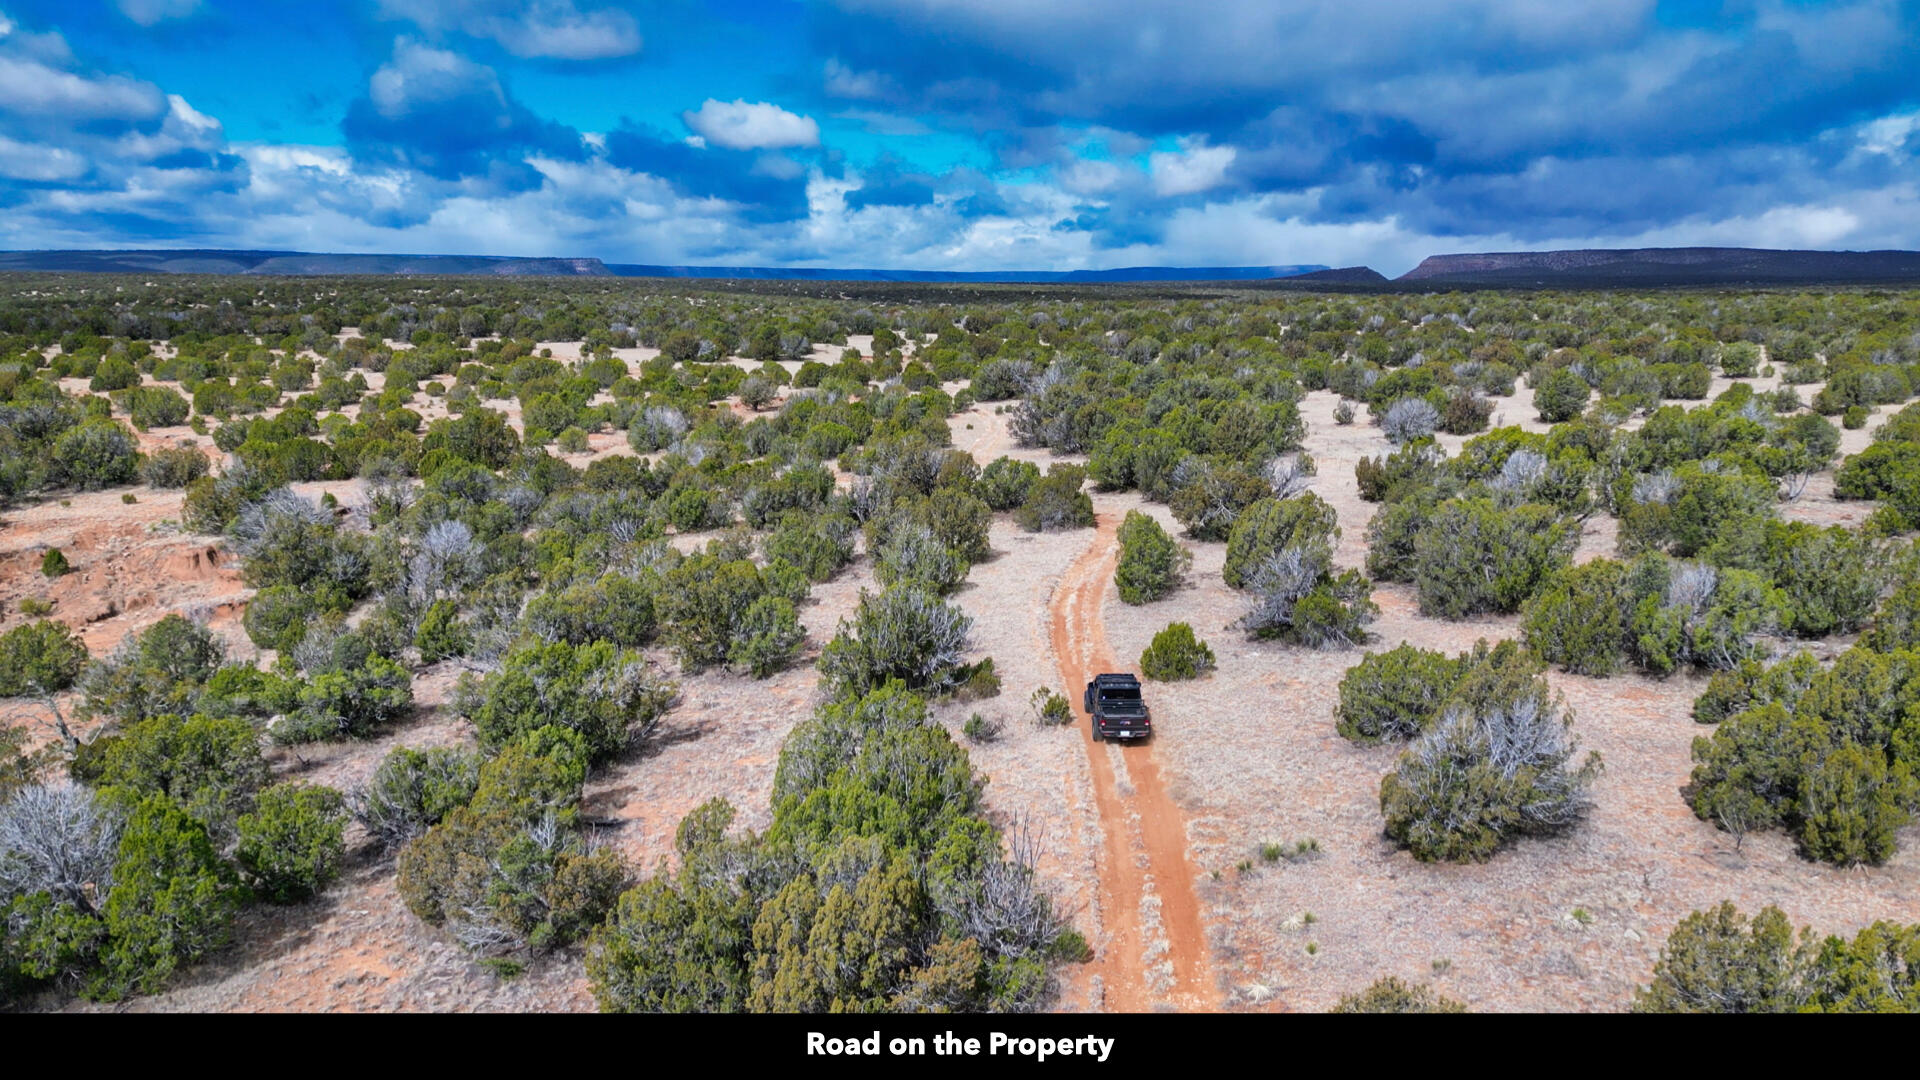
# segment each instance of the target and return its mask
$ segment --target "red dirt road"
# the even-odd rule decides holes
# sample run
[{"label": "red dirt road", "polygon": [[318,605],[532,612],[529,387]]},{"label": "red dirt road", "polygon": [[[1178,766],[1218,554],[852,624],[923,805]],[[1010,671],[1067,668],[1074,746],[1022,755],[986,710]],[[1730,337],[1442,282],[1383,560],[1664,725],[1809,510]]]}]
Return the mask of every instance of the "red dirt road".
[{"label": "red dirt road", "polygon": [[1100,514],[1094,541],[1065,573],[1052,599],[1051,645],[1059,661],[1064,694],[1076,704],[1077,725],[1088,750],[1104,837],[1100,868],[1101,911],[1105,940],[1099,943],[1094,967],[1102,979],[1105,1008],[1119,1012],[1143,1012],[1166,1007],[1185,1010],[1218,1009],[1221,1005],[1187,855],[1187,838],[1183,817],[1166,790],[1151,744],[1121,748],[1093,742],[1088,721],[1078,709],[1081,690],[1094,673],[1128,670],[1113,658],[1099,613],[1117,558],[1117,514]]}]

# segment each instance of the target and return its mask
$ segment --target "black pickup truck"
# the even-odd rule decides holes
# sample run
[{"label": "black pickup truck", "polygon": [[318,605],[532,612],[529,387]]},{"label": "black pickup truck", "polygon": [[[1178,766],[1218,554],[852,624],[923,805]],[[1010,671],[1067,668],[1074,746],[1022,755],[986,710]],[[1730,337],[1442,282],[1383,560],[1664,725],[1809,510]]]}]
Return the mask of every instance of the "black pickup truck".
[{"label": "black pickup truck", "polygon": [[1139,680],[1131,674],[1106,673],[1098,675],[1085,686],[1084,705],[1091,718],[1091,734],[1096,742],[1104,739],[1137,740],[1149,738],[1151,731],[1150,713],[1143,699]]}]

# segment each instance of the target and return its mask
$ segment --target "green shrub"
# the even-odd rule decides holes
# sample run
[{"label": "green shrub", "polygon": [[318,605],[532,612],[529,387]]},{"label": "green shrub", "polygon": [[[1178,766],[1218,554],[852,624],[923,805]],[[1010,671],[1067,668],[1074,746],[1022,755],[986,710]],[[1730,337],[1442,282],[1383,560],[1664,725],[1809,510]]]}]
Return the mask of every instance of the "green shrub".
[{"label": "green shrub", "polygon": [[1445,455],[1431,439],[1410,442],[1379,459],[1364,456],[1356,463],[1355,474],[1360,496],[1365,501],[1394,503],[1432,488],[1442,480],[1442,469],[1446,461]]},{"label": "green shrub", "polygon": [[1412,574],[1422,614],[1457,620],[1474,614],[1514,612],[1559,570],[1570,564],[1579,535],[1579,526],[1550,507],[1531,503],[1504,510],[1488,499],[1449,500],[1438,505],[1414,541]]},{"label": "green shrub", "polygon": [[1876,650],[1887,652],[1904,649],[1920,649],[1920,577],[1910,570],[1903,573],[1894,589],[1882,602],[1876,613],[1872,629],[1862,637],[1861,643]]},{"label": "green shrub", "polygon": [[107,657],[87,669],[77,685],[86,693],[80,712],[86,716],[113,716],[128,722],[167,712],[189,711],[203,683],[219,668],[224,658],[224,647],[211,631],[176,614],[163,617],[136,637],[130,636]]},{"label": "green shrub", "polygon": [[1272,495],[1272,489],[1266,479],[1244,469],[1229,466],[1219,468],[1203,467],[1192,470],[1190,475],[1174,474],[1181,481],[1174,487],[1169,503],[1170,510],[1192,538],[1204,541],[1217,541],[1227,539],[1240,513],[1247,507]]},{"label": "green shrub", "polygon": [[1898,835],[1920,803],[1915,741],[1907,730],[1908,710],[1920,705],[1920,680],[1912,653],[1882,654],[1857,646],[1826,668],[1802,657],[1765,671],[1746,665],[1711,685],[1696,706],[1696,720],[1721,720],[1711,737],[1694,739],[1694,769],[1686,797],[1697,815],[1742,839],[1748,832],[1782,828],[1794,835],[1806,857],[1842,865],[1881,865],[1896,851]]},{"label": "green shrub", "polygon": [[397,747],[385,756],[364,787],[356,791],[353,800],[354,814],[372,839],[384,847],[396,847],[421,834],[472,799],[477,788],[481,758],[477,753],[458,748],[437,747],[425,750]]},{"label": "green shrub", "polygon": [[1011,511],[1025,503],[1042,475],[1037,465],[1003,456],[988,464],[982,471],[975,485],[975,492],[993,511]]},{"label": "green shrub", "polygon": [[304,637],[309,621],[317,617],[312,598],[307,592],[297,587],[281,585],[259,590],[243,612],[242,624],[250,640],[261,650],[288,651]]},{"label": "green shrub", "polygon": [[174,390],[164,387],[134,387],[126,392],[126,405],[132,423],[138,430],[145,431],[155,427],[170,427],[185,423],[190,411],[190,403]]},{"label": "green shrub", "polygon": [[1215,657],[1208,644],[1197,639],[1190,625],[1186,623],[1173,623],[1156,634],[1140,658],[1140,668],[1145,677],[1162,682],[1197,678],[1215,667]]},{"label": "green shrub", "polygon": [[853,560],[855,527],[851,519],[841,515],[795,511],[782,516],[777,527],[764,536],[761,543],[763,555],[769,560],[783,560],[800,569],[810,581],[817,583],[828,581]]},{"label": "green shrub", "polygon": [[1534,400],[1540,422],[1552,424],[1574,419],[1583,412],[1591,395],[1591,388],[1583,378],[1568,369],[1558,368],[1546,374],[1535,388]]},{"label": "green shrub", "polygon": [[1758,575],[1744,570],[1722,570],[1706,564],[1674,563],[1657,554],[1649,554],[1627,565],[1601,559],[1562,571],[1526,605],[1524,627],[1529,646],[1546,660],[1574,673],[1604,677],[1628,660],[1647,673],[1661,677],[1683,668],[1728,669],[1768,651],[1764,639],[1784,628],[1792,616],[1788,597]]},{"label": "green shrub", "polygon": [[1626,652],[1631,611],[1628,567],[1612,560],[1600,559],[1561,570],[1523,606],[1523,631],[1528,647],[1546,660],[1571,673],[1596,677],[1608,677],[1618,669]]},{"label": "green shrub", "polygon": [[283,782],[259,792],[254,811],[239,818],[236,860],[246,873],[255,893],[275,903],[293,903],[317,895],[338,876],[344,857],[344,830],[346,815],[342,795],[332,788]]},{"label": "green shrub", "polygon": [[111,1001],[133,993],[158,993],[176,970],[227,944],[243,894],[229,866],[218,856],[205,827],[164,795],[152,794],[134,803],[123,832],[103,908],[106,942],[100,953],[101,970],[85,989],[89,997]]},{"label": "green shrub", "polygon": [[411,676],[405,668],[383,656],[371,655],[357,668],[312,672],[299,691],[297,708],[269,731],[276,742],[291,744],[373,736],[385,727],[410,715],[413,707]]},{"label": "green shrub", "polygon": [[667,520],[681,533],[699,532],[723,524],[725,520],[725,507],[716,493],[699,486],[684,486],[669,491],[663,497]]},{"label": "green shrub", "polygon": [[1660,562],[1651,565],[1666,573],[1639,573],[1643,596],[1622,598],[1636,600],[1629,629],[1628,655],[1643,670],[1660,677],[1684,667],[1724,670],[1766,654],[1771,649],[1762,639],[1778,632],[1792,618],[1789,594],[1771,587],[1763,577],[1743,570],[1721,570],[1702,564],[1667,564]]},{"label": "green shrub", "polygon": [[897,679],[909,689],[939,694],[949,691],[965,674],[964,654],[971,646],[972,619],[922,587],[910,584],[887,589],[876,595],[863,590],[853,619],[841,621],[835,637],[827,643],[818,662],[824,685],[833,698],[862,697]]},{"label": "green shrub", "polygon": [[1762,354],[1757,346],[1749,342],[1735,342],[1721,346],[1719,353],[1719,360],[1722,372],[1727,378],[1751,378],[1757,373]]},{"label": "green shrub", "polygon": [[[923,701],[895,686],[862,697],[825,703],[790,735],[775,777],[773,825],[758,837],[728,838],[733,809],[716,799],[688,816],[675,836],[680,868],[662,872],[623,895],[611,920],[590,943],[586,967],[599,1005],[606,1011],[1028,1011],[1044,1003],[1050,990],[1045,963],[1061,944],[1064,923],[1032,886],[1032,869],[1018,845],[1006,856],[998,830],[978,816],[980,780],[945,730],[929,721]],[[724,866],[765,866],[765,873],[729,878]]]},{"label": "green shrub", "polygon": [[84,643],[63,624],[42,619],[18,625],[0,635],[0,697],[55,694],[71,688],[79,678],[88,661],[88,651]]},{"label": "green shrub", "polygon": [[1002,688],[1002,681],[996,670],[993,658],[987,657],[965,669],[952,692],[952,699],[959,702],[979,701],[998,696]]},{"label": "green shrub", "polygon": [[1014,519],[1023,529],[1032,532],[1091,527],[1096,523],[1090,496],[1082,488],[1088,474],[1085,467],[1056,463],[1030,489],[1026,499],[1014,512]]},{"label": "green shrub", "polygon": [[1674,928],[1663,947],[1651,984],[1638,990],[1631,1008],[1640,1013],[1764,1013],[1801,1011],[1811,997],[1806,981],[1812,946],[1809,934],[1796,941],[1791,925],[1779,908],[1768,906],[1749,922],[1729,901],[1715,909],[1691,914]]},{"label": "green shrub", "polygon": [[1003,729],[1003,722],[996,718],[991,720],[976,712],[971,715],[963,726],[963,735],[972,743],[990,743],[997,740]]},{"label": "green shrub", "polygon": [[1248,609],[1237,624],[1256,638],[1276,638],[1318,649],[1348,648],[1366,638],[1365,628],[1378,615],[1378,607],[1370,600],[1371,583],[1355,571],[1332,574],[1330,547],[1311,543],[1284,549],[1259,561],[1244,578]]},{"label": "green shrub", "polygon": [[1719,459],[1682,464],[1673,470],[1621,478],[1614,498],[1619,508],[1621,551],[1632,553],[1658,549],[1683,558],[1705,557],[1716,563],[1739,562],[1727,554],[1728,547],[1745,542],[1771,520],[1776,493],[1774,482],[1764,475],[1732,468]]},{"label": "green shrub", "polygon": [[119,391],[139,385],[141,373],[129,360],[119,356],[107,356],[95,368],[88,388],[97,393]]},{"label": "green shrub", "polygon": [[418,917],[437,925],[444,924],[463,945],[483,957],[521,948],[544,950],[565,947],[602,922],[629,881],[628,869],[615,851],[590,849],[579,832],[577,810],[589,749],[577,733],[556,728],[535,729],[504,747],[499,755],[482,767],[472,802],[454,809],[403,848],[397,859],[401,897]]},{"label": "green shrub", "polygon": [[41,558],[40,570],[43,575],[50,579],[56,579],[65,575],[71,571],[70,565],[60,548],[48,548]]},{"label": "green shrub", "polygon": [[1365,654],[1359,663],[1348,669],[1339,685],[1339,704],[1336,712],[1338,733],[1352,741],[1363,744],[1410,739],[1427,730],[1438,717],[1473,661],[1471,653],[1454,658],[1405,643],[1387,652]]},{"label": "green shrub", "polygon": [[284,678],[248,664],[235,663],[219,667],[199,688],[193,704],[197,712],[211,717],[230,718],[237,717],[257,721],[293,711],[297,705],[299,692],[304,683],[297,678]]},{"label": "green shrub", "polygon": [[678,694],[675,685],[655,678],[645,658],[603,641],[581,646],[558,642],[524,644],[503,655],[499,669],[481,680],[465,680],[458,707],[475,725],[483,745],[499,746],[553,724],[578,734],[594,760],[606,760],[652,731]]},{"label": "green shrub", "polygon": [[[652,642],[657,629],[656,596],[661,586],[655,574],[644,573],[637,578],[611,572],[593,580],[576,582],[563,589],[537,594],[528,603],[523,616],[528,629],[540,639],[582,645],[604,640],[622,648],[637,648]],[[688,606],[674,607],[677,616],[688,617]],[[442,651],[441,655],[459,655]]]},{"label": "green shrub", "polygon": [[1439,406],[1440,416],[1438,430],[1455,435],[1470,435],[1486,431],[1494,408],[1494,404],[1476,391],[1455,387],[1448,390]]},{"label": "green shrub", "polygon": [[1037,724],[1044,726],[1057,726],[1071,723],[1073,719],[1073,709],[1065,697],[1044,686],[1036,689],[1030,697],[1029,704]]},{"label": "green shrub", "polygon": [[970,569],[970,564],[962,554],[942,542],[928,526],[916,521],[905,521],[886,528],[884,538],[871,545],[876,579],[884,586],[912,582],[940,594],[951,592],[963,581]]},{"label": "green shrub", "polygon": [[1768,522],[1764,531],[1759,563],[1783,593],[1791,614],[1787,628],[1806,638],[1851,632],[1864,626],[1870,618],[1891,570],[1892,552],[1887,543],[1837,525],[1822,529],[1803,522]]},{"label": "green shrub", "polygon": [[1407,983],[1397,977],[1389,976],[1376,981],[1361,993],[1342,996],[1330,1012],[1346,1014],[1385,1013],[1416,1014],[1443,1014],[1464,1013],[1468,1011],[1462,1003],[1439,994],[1428,986]]},{"label": "green shrub", "polygon": [[1161,599],[1179,587],[1191,562],[1191,552],[1175,541],[1150,515],[1134,510],[1128,512],[1118,531],[1120,553],[1115,572],[1115,580],[1120,598],[1127,604],[1140,605]]},{"label": "green shrub", "polygon": [[91,490],[133,482],[139,463],[137,443],[133,435],[119,424],[109,419],[92,419],[68,429],[55,440],[51,453],[52,476],[56,485]]},{"label": "green shrub", "polygon": [[1865,927],[1851,940],[1833,934],[1820,941],[1806,928],[1796,939],[1783,912],[1769,906],[1749,921],[1728,902],[1718,908],[1689,916],[1669,936],[1651,984],[1640,991],[1632,1005],[1635,1012],[1744,1012],[1909,1013],[1920,1010],[1920,926],[1881,921]]},{"label": "green shrub", "polygon": [[687,558],[665,575],[654,602],[665,640],[672,645],[684,668],[690,672],[725,663],[744,669],[756,666],[741,644],[749,638],[748,614],[755,611],[753,635],[778,630],[756,648],[784,642],[791,646],[783,657],[764,656],[763,663],[783,663],[802,639],[796,635],[797,621],[784,620],[768,607],[754,607],[761,599],[776,595],[772,564],[764,571],[745,558],[732,559],[705,553]]},{"label": "green shrub", "polygon": [[1588,803],[1586,791],[1600,770],[1599,756],[1592,752],[1578,769],[1567,768],[1578,745],[1570,733],[1571,718],[1562,703],[1537,690],[1503,700],[1450,708],[1402,754],[1396,770],[1381,781],[1380,799],[1387,835],[1423,861],[1484,862],[1515,837],[1563,832],[1584,817]]},{"label": "green shrub", "polygon": [[414,636],[414,646],[419,651],[422,662],[429,664],[465,655],[471,647],[471,637],[466,626],[459,621],[457,604],[450,600],[437,600],[420,617]]},{"label": "green shrub", "polygon": [[1339,535],[1335,510],[1316,495],[1309,492],[1287,499],[1264,499],[1247,507],[1238,515],[1229,537],[1222,577],[1230,588],[1243,589],[1248,587],[1257,568],[1271,558],[1291,548],[1314,552],[1317,561],[1328,562],[1331,558],[1332,543]]},{"label": "green shrub", "polygon": [[164,714],[129,723],[116,734],[95,740],[90,746],[98,763],[96,781],[101,791],[129,804],[151,795],[164,796],[191,815],[219,840],[230,837],[237,818],[253,809],[254,794],[268,781],[269,769],[261,755],[254,727],[244,719]]},{"label": "green shrub", "polygon": [[762,596],[749,606],[735,629],[736,638],[729,652],[729,663],[735,668],[744,670],[756,678],[764,678],[786,667],[805,640],[805,632],[798,620],[794,605],[782,596]]}]

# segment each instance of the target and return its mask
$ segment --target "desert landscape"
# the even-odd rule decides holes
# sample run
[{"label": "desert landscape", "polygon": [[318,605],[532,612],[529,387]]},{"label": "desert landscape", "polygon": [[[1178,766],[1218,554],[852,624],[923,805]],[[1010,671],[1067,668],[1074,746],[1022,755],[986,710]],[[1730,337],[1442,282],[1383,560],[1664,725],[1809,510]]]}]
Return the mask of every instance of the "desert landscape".
[{"label": "desert landscape", "polygon": [[[60,330],[61,312],[101,301],[87,278],[23,279],[2,299],[9,449],[56,471],[15,471],[0,528],[0,588],[16,791],[97,791],[113,828],[161,803],[208,846],[234,899],[230,920],[150,977],[111,951],[129,930],[105,916],[102,944],[44,960],[29,892],[11,893],[9,1008],[146,1011],[515,1011],[802,1007],[742,953],[739,999],[648,966],[656,897],[694,905],[718,872],[755,905],[739,926],[764,943],[773,902],[744,883],[799,858],[822,883],[841,872],[794,788],[801,752],[841,724],[927,725],[979,781],[926,814],[973,814],[997,839],[977,885],[1015,892],[951,902],[932,876],[912,884],[946,920],[1001,919],[992,934],[929,922],[868,1007],[917,1008],[949,942],[988,947],[966,1007],[1084,1011],[1327,1011],[1393,979],[1474,1011],[1614,1011],[1634,1006],[1682,921],[1727,901],[1841,937],[1912,920],[1920,870],[1906,792],[1863,845],[1820,857],[1786,825],[1737,829],[1697,808],[1696,704],[1746,659],[1756,672],[1802,652],[1818,667],[1901,645],[1914,562],[1903,494],[1862,498],[1857,463],[1908,451],[1915,302],[1905,293],[1462,294],[1360,298],[1174,288],[1159,296],[1016,289],[981,299],[786,298],[646,285],[502,285],[525,310],[613,306],[612,331],[563,341],[497,316],[509,306],[482,288],[426,279],[401,311],[376,284],[319,281],[322,295],[378,318],[297,333],[98,337]],[[1362,659],[1406,646],[1452,658],[1484,642],[1538,650],[1526,677],[1568,710],[1563,760],[1598,752],[1563,822],[1502,832],[1482,856],[1436,857],[1383,820],[1383,789],[1409,745],[1343,737],[1343,695]],[[1629,641],[1624,666],[1598,678],[1542,635],[1549,596],[1591,565],[1689,566],[1691,557],[1778,583],[1731,647],[1656,672]],[[487,772],[559,736],[584,747],[575,789],[509,833],[482,833],[479,885],[429,861],[489,796],[394,834],[390,771],[431,752]],[[1385,514],[1472,504],[1538,514],[1557,544],[1523,594],[1453,613],[1427,579],[1394,579]],[[1779,544],[1859,544],[1872,589],[1856,615],[1803,632],[1808,580],[1648,521],[1647,476],[1707,485],[1750,474],[1764,504],[1707,512],[1708,531],[1745,520]],[[1144,671],[1155,736],[1135,746],[1094,740],[1080,691],[1095,673]],[[254,839],[274,791],[340,793],[291,825],[322,837],[289,888]],[[964,623],[937,667],[878,656],[889,599]],[[154,627],[198,627],[220,670],[187,679],[140,666]],[[1467,463],[1519,447],[1577,479],[1548,495],[1515,495]],[[570,698],[508,696],[521,665],[552,663],[624,660]],[[1185,549],[1148,602],[1127,602],[1118,583],[1140,528]],[[170,773],[200,722],[257,744],[206,773]],[[68,432],[120,431],[111,461],[33,433],[53,400],[73,403]],[[1210,649],[1188,678],[1156,675],[1144,658],[1180,623]],[[556,829],[530,887],[501,868],[503,837]],[[39,673],[49,623],[91,658],[58,681]],[[1728,473],[1662,446],[1710,422]],[[1324,560],[1292,594],[1246,553]],[[1262,553],[1255,519],[1298,512],[1321,522]],[[1573,330],[1569,319],[1637,307],[1654,331]],[[563,925],[557,880],[599,872],[584,914]],[[154,307],[220,295],[217,279],[178,279]],[[1337,596],[1342,630],[1309,628],[1308,597]],[[721,837],[687,839],[714,799],[732,807]],[[182,403],[155,424],[127,411],[155,392]],[[648,627],[628,631],[626,581],[642,582]],[[1827,321],[1796,332],[1763,321],[1782,308]],[[1201,496],[1241,478],[1221,523]],[[1479,546],[1461,557],[1489,578],[1505,556]],[[1570,406],[1539,396],[1569,372],[1579,392]],[[896,706],[925,710],[924,721],[859,719]],[[739,580],[734,599],[708,601],[709,581]],[[303,284],[265,305],[309,305]],[[184,486],[156,470],[192,459]],[[1143,447],[1173,454],[1150,475]]]}]

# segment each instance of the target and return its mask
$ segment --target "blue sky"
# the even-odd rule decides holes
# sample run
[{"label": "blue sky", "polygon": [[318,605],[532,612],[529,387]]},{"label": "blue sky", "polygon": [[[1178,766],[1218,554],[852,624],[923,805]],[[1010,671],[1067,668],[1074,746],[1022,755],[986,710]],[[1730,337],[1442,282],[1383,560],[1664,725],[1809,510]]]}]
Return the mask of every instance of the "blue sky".
[{"label": "blue sky", "polygon": [[652,0],[0,0],[0,248],[208,246],[343,251],[599,256],[607,261],[969,269],[1365,263],[1395,275],[1432,252],[1694,244],[1920,249],[1920,0],[1338,0]]}]

